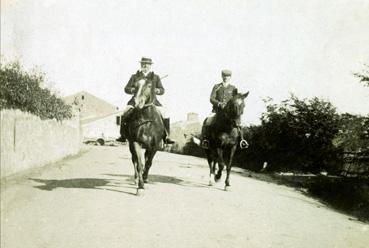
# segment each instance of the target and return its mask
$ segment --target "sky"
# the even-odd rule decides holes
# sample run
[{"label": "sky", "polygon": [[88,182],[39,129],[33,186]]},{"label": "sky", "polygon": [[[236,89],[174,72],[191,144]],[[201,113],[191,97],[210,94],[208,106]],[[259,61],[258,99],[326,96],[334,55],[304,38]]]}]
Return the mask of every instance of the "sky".
[{"label": "sky", "polygon": [[122,108],[130,98],[123,90],[131,75],[139,69],[140,57],[151,57],[154,62],[152,70],[161,76],[168,75],[162,82],[166,90],[165,95],[159,97],[173,121],[185,120],[187,112],[198,112],[201,119],[212,113],[209,98],[213,85],[221,82],[221,69],[230,69],[233,73],[231,81],[242,92],[250,91],[242,120],[244,124],[258,124],[265,107],[263,99],[271,96],[277,103],[287,98],[292,93],[301,98],[319,97],[332,102],[338,111],[369,115],[369,88],[363,86],[351,73],[362,70],[364,62],[369,64],[369,0],[312,0],[308,1],[296,0],[263,1],[253,0],[189,0],[183,1],[157,0],[133,1],[67,0],[1,0],[1,63],[18,60],[29,70],[35,67],[46,73],[49,86],[59,91],[63,97],[84,90]]}]

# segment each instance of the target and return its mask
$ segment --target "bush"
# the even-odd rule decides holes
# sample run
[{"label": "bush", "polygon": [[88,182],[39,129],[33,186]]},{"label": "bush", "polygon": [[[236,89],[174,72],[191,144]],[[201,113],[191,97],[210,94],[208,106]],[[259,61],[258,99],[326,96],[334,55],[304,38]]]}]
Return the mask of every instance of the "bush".
[{"label": "bush", "polygon": [[267,133],[265,130],[264,126],[260,125],[252,125],[249,127],[243,127],[244,138],[248,141],[249,147],[245,150],[237,150],[235,156],[235,162],[238,166],[246,168],[255,171],[259,171],[261,170],[266,159],[271,157],[271,151],[273,151],[272,146],[268,141]]},{"label": "bush", "polygon": [[42,119],[53,119],[62,120],[72,117],[71,106],[64,103],[63,100],[58,97],[46,88],[42,88],[41,86],[44,81],[44,75],[41,73],[28,73],[22,68],[18,62],[0,66],[0,109],[19,109],[26,112],[29,112],[38,116]]},{"label": "bush", "polygon": [[316,173],[325,170],[333,171],[340,151],[332,142],[339,129],[339,117],[335,109],[331,103],[317,98],[301,100],[292,95],[291,97],[280,104],[273,104],[271,100],[267,100],[267,110],[262,116],[260,126],[252,126],[245,130],[246,136],[249,140],[250,148],[240,154],[238,159],[246,161],[250,164],[257,164],[260,168],[265,160],[270,165],[269,169],[276,171],[299,171]]},{"label": "bush", "polygon": [[340,116],[340,125],[339,132],[336,137],[334,141],[335,145],[342,148],[346,152],[365,152],[369,151],[369,117],[365,117],[346,113]]},{"label": "bush", "polygon": [[202,148],[196,144],[195,144],[191,141],[189,142],[187,142],[182,149],[182,153],[185,155],[188,155],[200,157],[205,157],[205,153],[203,149],[204,148]]}]

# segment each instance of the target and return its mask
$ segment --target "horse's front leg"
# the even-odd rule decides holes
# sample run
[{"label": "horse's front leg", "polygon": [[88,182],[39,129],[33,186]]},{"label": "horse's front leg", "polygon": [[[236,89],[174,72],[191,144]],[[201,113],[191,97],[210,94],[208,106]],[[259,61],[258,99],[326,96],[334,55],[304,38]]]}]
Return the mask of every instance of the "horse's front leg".
[{"label": "horse's front leg", "polygon": [[[225,165],[223,154],[223,149],[219,148],[217,148],[218,161],[218,165],[219,165],[218,171],[215,177],[215,181],[219,181],[222,175],[222,171]],[[215,167],[215,164],[214,165]]]},{"label": "horse's front leg", "polygon": [[213,186],[215,181],[214,182],[215,174],[215,157],[213,153],[210,149],[208,149],[204,152],[206,152],[207,160],[209,167],[209,186]]},{"label": "horse's front leg", "polygon": [[133,142],[129,142],[129,147],[131,154],[131,158],[134,168],[134,177],[133,179],[135,184],[137,185],[138,183],[138,161],[135,148],[134,147]]},{"label": "horse's front leg", "polygon": [[156,149],[146,149],[145,156],[145,169],[143,175],[143,177],[144,183],[148,183],[148,176],[150,168],[152,164],[153,159],[157,151]]},{"label": "horse's front leg", "polygon": [[143,165],[141,151],[141,147],[138,142],[133,142],[133,146],[137,160],[136,167],[137,167],[138,185],[137,194],[138,196],[142,194],[143,194],[144,190],[143,171]]},{"label": "horse's front leg", "polygon": [[225,191],[228,191],[230,187],[230,175],[232,164],[233,159],[237,146],[238,145],[236,145],[232,147],[230,152],[229,163],[228,163],[226,168],[227,174],[225,182]]},{"label": "horse's front leg", "polygon": [[210,159],[208,159],[209,171],[210,169],[209,178],[209,184],[207,185],[212,186],[213,186],[215,181],[215,164],[216,162],[214,160]]}]

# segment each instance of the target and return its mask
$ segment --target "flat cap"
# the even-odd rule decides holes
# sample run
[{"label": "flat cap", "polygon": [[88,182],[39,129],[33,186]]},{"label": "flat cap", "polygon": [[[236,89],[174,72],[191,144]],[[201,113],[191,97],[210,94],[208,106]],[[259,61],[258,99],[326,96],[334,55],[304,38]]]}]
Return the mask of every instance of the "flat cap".
[{"label": "flat cap", "polygon": [[152,59],[150,58],[142,57],[140,63],[145,64],[153,64]]},{"label": "flat cap", "polygon": [[232,74],[233,73],[229,70],[225,69],[223,70],[222,71],[222,76],[231,76]]}]

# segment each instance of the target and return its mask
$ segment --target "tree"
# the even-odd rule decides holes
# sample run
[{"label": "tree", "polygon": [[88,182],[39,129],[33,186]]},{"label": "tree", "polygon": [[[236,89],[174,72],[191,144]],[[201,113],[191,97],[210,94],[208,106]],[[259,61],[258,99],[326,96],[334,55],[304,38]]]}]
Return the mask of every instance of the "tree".
[{"label": "tree", "polygon": [[365,64],[364,65],[365,68],[360,72],[358,73],[353,73],[354,76],[358,78],[359,78],[360,82],[362,82],[365,86],[369,87],[369,65]]},{"label": "tree", "polygon": [[348,152],[369,151],[369,117],[367,117],[345,113],[340,116],[340,128],[339,132],[334,140],[334,142],[337,147],[341,147],[344,151]]},{"label": "tree", "polygon": [[45,74],[37,72],[29,73],[24,70],[18,62],[12,63],[0,66],[0,109],[19,109],[40,116],[41,119],[52,119],[63,120],[72,116],[71,110],[71,106],[64,103],[64,101],[51,92],[49,89],[41,87],[45,79]]},{"label": "tree", "polygon": [[283,101],[279,104],[274,104],[271,99],[266,100],[267,110],[262,116],[260,126],[256,126],[250,127],[248,135],[250,146],[249,151],[246,151],[245,157],[253,158],[262,166],[262,161],[267,161],[273,170],[285,170],[308,171],[316,173],[324,169],[329,170],[331,165],[331,161],[334,161],[339,151],[332,142],[339,129],[339,117],[334,107],[331,103],[317,98],[301,100],[292,95],[289,99]]}]

